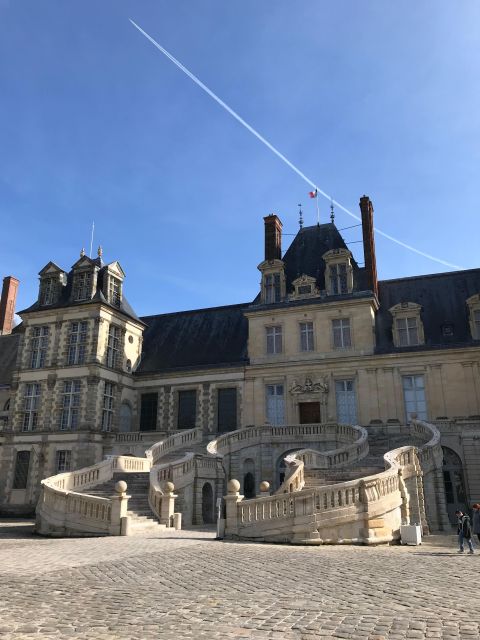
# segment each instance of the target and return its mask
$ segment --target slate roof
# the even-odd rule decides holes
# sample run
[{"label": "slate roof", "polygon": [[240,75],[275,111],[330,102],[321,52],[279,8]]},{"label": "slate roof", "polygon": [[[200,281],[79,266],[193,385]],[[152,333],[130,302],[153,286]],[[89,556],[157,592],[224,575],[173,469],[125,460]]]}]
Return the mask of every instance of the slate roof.
[{"label": "slate roof", "polygon": [[[325,262],[322,258],[323,254],[333,249],[349,249],[340,233],[333,222],[314,226],[305,227],[298,232],[282,259],[284,261],[287,286],[287,293],[293,289],[292,282],[304,273],[316,279],[317,287],[321,290],[326,290],[325,277]],[[351,261],[354,279],[354,291],[365,291],[364,274],[364,269],[359,267],[353,256]]]},{"label": "slate roof", "polygon": [[18,312],[20,314],[33,312],[41,310],[77,306],[89,304],[101,303],[137,321],[141,321],[123,294],[120,306],[118,307],[109,303],[102,292],[103,272],[103,268],[98,273],[97,290],[94,296],[90,300],[74,301],[70,301],[73,281],[73,270],[67,276],[67,282],[66,286],[62,287],[61,297],[56,304],[41,306],[38,300],[28,308]]},{"label": "slate roof", "polygon": [[188,369],[240,366],[247,363],[248,323],[242,312],[248,304],[242,304],[151,316],[140,318],[148,326],[144,333],[143,352],[143,360],[135,372],[140,375],[161,372]]},{"label": "slate roof", "polygon": [[[471,345],[478,345],[480,341],[471,339],[468,311],[466,300],[473,295],[480,293],[480,269],[467,270],[388,280],[379,282],[379,294],[380,308],[376,317],[377,353],[409,351]],[[413,302],[422,306],[421,317],[424,326],[425,344],[418,347],[394,348],[392,338],[392,316],[387,309],[402,302]],[[453,336],[443,335],[443,327],[446,323],[453,325]]]},{"label": "slate roof", "polygon": [[10,385],[13,371],[15,366],[20,336],[17,332],[17,334],[12,334],[0,336],[0,385]]}]

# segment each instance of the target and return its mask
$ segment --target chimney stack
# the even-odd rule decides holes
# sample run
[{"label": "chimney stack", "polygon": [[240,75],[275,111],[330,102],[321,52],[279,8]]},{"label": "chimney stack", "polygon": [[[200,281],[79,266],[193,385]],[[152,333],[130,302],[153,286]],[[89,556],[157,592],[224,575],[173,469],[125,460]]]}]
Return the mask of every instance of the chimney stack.
[{"label": "chimney stack", "polygon": [[271,261],[276,259],[281,260],[282,257],[281,252],[281,246],[282,224],[280,220],[276,214],[271,214],[265,217],[264,216],[265,230],[265,260]]},{"label": "chimney stack", "polygon": [[4,277],[2,293],[0,301],[0,335],[6,335],[12,333],[14,319],[15,307],[19,280],[12,276]]},{"label": "chimney stack", "polygon": [[375,294],[378,298],[378,284],[376,263],[374,235],[373,214],[373,205],[369,197],[364,195],[360,200],[360,206],[362,223],[363,239],[364,257],[365,271],[367,275],[367,280],[368,286]]}]

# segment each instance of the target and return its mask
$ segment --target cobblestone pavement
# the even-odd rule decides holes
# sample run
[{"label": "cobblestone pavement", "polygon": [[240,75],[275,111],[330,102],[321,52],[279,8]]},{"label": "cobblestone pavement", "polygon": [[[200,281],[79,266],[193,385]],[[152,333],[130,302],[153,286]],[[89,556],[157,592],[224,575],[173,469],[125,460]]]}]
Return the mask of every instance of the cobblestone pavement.
[{"label": "cobblestone pavement", "polygon": [[303,640],[341,638],[372,640],[430,638],[473,640],[480,638],[480,612],[478,596],[480,553],[457,555],[454,536],[428,538],[421,547],[303,547],[214,541],[212,531],[173,532],[167,537],[44,539],[32,536],[28,525],[0,520],[0,640],[71,638],[75,640],[238,638],[256,640]]}]

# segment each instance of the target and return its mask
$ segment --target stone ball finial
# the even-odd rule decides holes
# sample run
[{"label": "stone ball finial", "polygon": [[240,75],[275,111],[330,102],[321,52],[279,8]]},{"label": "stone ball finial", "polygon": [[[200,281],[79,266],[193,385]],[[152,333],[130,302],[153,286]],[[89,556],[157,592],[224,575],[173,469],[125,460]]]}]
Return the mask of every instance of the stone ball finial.
[{"label": "stone ball finial", "polygon": [[168,481],[164,481],[162,484],[162,488],[165,493],[172,493],[174,490],[174,485],[172,482]]},{"label": "stone ball finial", "polygon": [[127,489],[127,483],[124,481],[120,480],[115,483],[115,491],[120,494],[125,493]]},{"label": "stone ball finial", "polygon": [[240,488],[240,483],[239,481],[235,479],[231,479],[228,483],[227,488],[228,486],[228,493],[231,494],[235,494],[239,492]]},{"label": "stone ball finial", "polygon": [[261,492],[268,492],[270,488],[270,483],[267,481],[262,481],[259,487]]}]

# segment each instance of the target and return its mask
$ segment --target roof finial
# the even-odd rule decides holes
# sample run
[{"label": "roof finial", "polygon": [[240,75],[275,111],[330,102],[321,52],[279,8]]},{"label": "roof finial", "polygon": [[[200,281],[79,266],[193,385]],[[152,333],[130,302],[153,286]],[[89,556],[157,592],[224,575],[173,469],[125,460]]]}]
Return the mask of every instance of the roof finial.
[{"label": "roof finial", "polygon": [[303,227],[303,213],[301,207],[303,206],[300,204],[298,204],[299,210],[299,226],[301,230]]},{"label": "roof finial", "polygon": [[81,258],[85,256],[85,250],[86,249],[82,248],[80,254],[80,256]]},{"label": "roof finial", "polygon": [[103,251],[101,244],[98,248],[97,253],[98,257],[102,257]]},{"label": "roof finial", "polygon": [[333,199],[331,199],[330,209],[331,211],[330,216],[331,222],[333,225],[335,218],[334,207],[333,203]]}]

